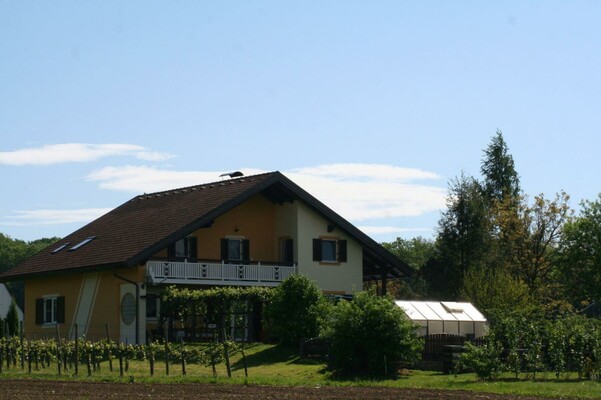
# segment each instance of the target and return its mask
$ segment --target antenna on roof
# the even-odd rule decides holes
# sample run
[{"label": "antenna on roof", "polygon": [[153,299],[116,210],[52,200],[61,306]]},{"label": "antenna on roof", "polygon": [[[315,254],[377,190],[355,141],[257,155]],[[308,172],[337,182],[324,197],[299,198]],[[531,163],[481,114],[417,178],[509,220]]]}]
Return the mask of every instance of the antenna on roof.
[{"label": "antenna on roof", "polygon": [[220,175],[218,175],[222,178],[229,176],[230,178],[234,178],[243,176],[245,175],[241,172],[239,171],[236,171],[232,172],[224,173]]}]

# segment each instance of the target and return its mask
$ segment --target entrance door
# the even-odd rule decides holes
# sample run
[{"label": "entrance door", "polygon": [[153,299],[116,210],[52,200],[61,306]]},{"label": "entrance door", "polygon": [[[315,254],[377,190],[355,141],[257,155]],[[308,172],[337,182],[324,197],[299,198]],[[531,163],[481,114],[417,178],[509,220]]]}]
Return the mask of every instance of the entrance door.
[{"label": "entrance door", "polygon": [[135,344],[136,342],[136,289],[135,285],[128,283],[120,285],[120,342],[124,343]]}]

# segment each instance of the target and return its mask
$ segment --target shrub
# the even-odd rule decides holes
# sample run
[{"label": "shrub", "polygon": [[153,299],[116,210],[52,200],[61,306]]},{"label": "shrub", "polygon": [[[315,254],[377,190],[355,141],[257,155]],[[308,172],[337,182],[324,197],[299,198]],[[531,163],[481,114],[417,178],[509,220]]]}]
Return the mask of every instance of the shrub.
[{"label": "shrub", "polygon": [[465,352],[461,354],[459,362],[456,366],[457,370],[464,369],[470,370],[475,372],[479,380],[491,380],[497,378],[502,371],[502,364],[500,358],[502,350],[501,346],[491,337],[485,345],[481,346],[476,346],[469,342],[466,343],[465,348]]},{"label": "shrub", "polygon": [[386,371],[393,371],[399,362],[413,362],[417,360],[423,348],[423,342],[415,334],[415,326],[406,317],[403,311],[396,305],[391,297],[378,297],[366,292],[360,292],[355,295],[353,301],[340,301],[334,308],[332,322],[328,336],[332,343],[331,354],[333,356],[332,367],[345,372],[360,373],[382,374]]},{"label": "shrub", "polygon": [[328,314],[329,305],[322,292],[315,282],[303,275],[292,275],[284,280],[279,286],[274,289],[271,300],[265,307],[264,315],[272,334],[278,337],[281,343],[285,345],[298,345],[301,338],[309,338],[319,336]]}]

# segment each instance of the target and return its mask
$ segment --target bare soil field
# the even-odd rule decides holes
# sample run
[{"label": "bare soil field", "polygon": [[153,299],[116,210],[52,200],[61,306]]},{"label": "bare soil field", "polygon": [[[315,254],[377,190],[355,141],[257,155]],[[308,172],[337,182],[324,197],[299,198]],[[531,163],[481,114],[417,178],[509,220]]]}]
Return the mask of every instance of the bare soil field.
[{"label": "bare soil field", "polygon": [[543,400],[543,398],[479,393],[463,391],[415,389],[404,389],[369,387],[289,387],[197,384],[134,384],[48,381],[40,380],[0,380],[0,398],[5,399],[137,399],[145,398],[158,399],[242,399],[246,400],[265,399],[304,399],[315,400],[319,399],[332,400],[336,399],[387,400],[415,400],[419,399],[446,400],[474,399],[479,400]]}]

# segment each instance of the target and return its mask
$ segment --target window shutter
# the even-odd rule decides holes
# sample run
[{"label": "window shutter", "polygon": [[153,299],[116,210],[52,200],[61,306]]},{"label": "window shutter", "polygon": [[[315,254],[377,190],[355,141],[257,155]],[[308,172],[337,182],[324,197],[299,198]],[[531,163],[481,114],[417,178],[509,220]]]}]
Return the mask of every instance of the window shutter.
[{"label": "window shutter", "polygon": [[286,239],[284,245],[284,259],[283,261],[288,264],[293,264],[294,260],[293,243],[293,239]]},{"label": "window shutter", "polygon": [[230,261],[228,259],[228,239],[221,239],[221,260],[226,262]]},{"label": "window shutter", "polygon": [[43,322],[44,314],[43,299],[41,298],[37,298],[39,299],[35,299],[35,324],[38,325],[42,325],[44,321]]},{"label": "window shutter", "polygon": [[242,240],[242,256],[241,254],[242,262],[245,264],[249,264],[250,262],[250,257],[249,240]]},{"label": "window shutter", "polygon": [[175,257],[175,243],[171,243],[167,248],[167,256],[170,260],[171,259]]},{"label": "window shutter", "polygon": [[64,323],[65,321],[65,298],[64,296],[60,296],[56,298],[57,304],[57,309],[56,322],[59,323]]},{"label": "window shutter", "polygon": [[198,257],[198,242],[197,237],[189,237],[188,240],[188,255],[192,260],[196,260]]},{"label": "window shutter", "polygon": [[313,239],[313,261],[321,261],[322,259],[322,240],[320,239]]},{"label": "window shutter", "polygon": [[339,240],[338,243],[338,261],[341,262],[347,262],[347,241],[345,240]]}]

